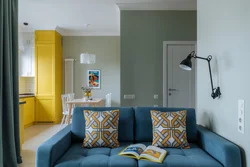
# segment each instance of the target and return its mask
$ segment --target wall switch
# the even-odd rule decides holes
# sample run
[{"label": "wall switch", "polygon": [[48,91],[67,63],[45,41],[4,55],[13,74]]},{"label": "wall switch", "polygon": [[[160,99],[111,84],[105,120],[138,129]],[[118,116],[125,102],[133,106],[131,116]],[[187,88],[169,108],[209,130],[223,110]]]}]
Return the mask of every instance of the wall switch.
[{"label": "wall switch", "polygon": [[154,96],[154,100],[155,98],[157,100],[159,97],[158,93],[157,95],[156,93]]},{"label": "wall switch", "polygon": [[124,99],[135,99],[135,95],[134,94],[130,94],[128,95],[124,95]]},{"label": "wall switch", "polygon": [[244,100],[238,100],[238,131],[243,134],[244,134],[244,121],[245,109]]}]

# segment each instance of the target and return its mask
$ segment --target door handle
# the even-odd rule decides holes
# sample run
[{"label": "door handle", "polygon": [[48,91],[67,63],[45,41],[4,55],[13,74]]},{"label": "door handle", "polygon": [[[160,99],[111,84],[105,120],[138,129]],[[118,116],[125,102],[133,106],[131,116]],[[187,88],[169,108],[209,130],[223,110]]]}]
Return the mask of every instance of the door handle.
[{"label": "door handle", "polygon": [[169,88],[169,91],[177,91],[179,90],[175,89]]}]

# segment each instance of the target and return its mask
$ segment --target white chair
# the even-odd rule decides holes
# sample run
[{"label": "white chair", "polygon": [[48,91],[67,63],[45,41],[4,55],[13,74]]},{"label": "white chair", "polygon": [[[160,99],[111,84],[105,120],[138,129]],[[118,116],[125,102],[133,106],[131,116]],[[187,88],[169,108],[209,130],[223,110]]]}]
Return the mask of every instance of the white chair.
[{"label": "white chair", "polygon": [[106,95],[105,100],[105,107],[111,107],[111,95],[113,94],[110,93]]},{"label": "white chair", "polygon": [[[67,100],[72,101],[75,99],[75,93],[70,93],[68,95],[69,99]],[[73,110],[75,107],[75,105],[72,106],[72,112]],[[72,113],[72,114],[73,114],[74,113]]]},{"label": "white chair", "polygon": [[68,106],[66,102],[69,101],[69,94],[63,94],[62,96],[61,94],[62,104],[62,112],[63,116],[60,126],[59,131],[61,129],[63,124],[67,124],[68,117],[69,115]]},{"label": "white chair", "polygon": [[75,94],[76,93],[69,93],[68,96],[70,101],[74,100]]}]

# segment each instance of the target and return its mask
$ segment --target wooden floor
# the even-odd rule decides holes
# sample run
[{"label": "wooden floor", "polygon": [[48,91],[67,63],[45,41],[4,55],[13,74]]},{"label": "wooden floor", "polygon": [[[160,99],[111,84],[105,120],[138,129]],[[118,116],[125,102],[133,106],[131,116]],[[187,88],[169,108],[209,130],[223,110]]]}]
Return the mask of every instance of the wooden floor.
[{"label": "wooden floor", "polygon": [[35,167],[36,151],[41,143],[45,142],[47,140],[54,135],[58,131],[59,127],[59,125],[52,125],[46,124],[48,125],[34,125],[30,127],[24,129],[24,143],[22,146],[21,156],[22,156],[23,163],[18,166],[20,167]]}]

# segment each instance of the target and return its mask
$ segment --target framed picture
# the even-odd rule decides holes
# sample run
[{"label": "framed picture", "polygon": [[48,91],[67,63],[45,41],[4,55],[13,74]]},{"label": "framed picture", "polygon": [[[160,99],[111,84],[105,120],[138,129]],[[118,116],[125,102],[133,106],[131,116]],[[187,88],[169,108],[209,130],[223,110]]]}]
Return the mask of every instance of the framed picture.
[{"label": "framed picture", "polygon": [[88,83],[87,81],[89,87],[92,87],[94,89],[100,89],[101,87],[101,74],[100,70],[88,70],[87,79]]}]

